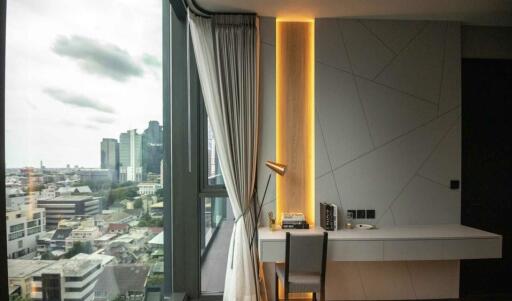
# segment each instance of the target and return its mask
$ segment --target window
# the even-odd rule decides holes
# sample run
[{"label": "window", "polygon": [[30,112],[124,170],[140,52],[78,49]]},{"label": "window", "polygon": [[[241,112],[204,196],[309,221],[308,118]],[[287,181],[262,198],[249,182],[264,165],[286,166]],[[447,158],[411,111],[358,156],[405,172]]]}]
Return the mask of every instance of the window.
[{"label": "window", "polygon": [[18,232],[17,232],[9,234],[8,239],[10,241],[18,239],[24,237],[25,235],[24,231],[20,231]]},{"label": "window", "polygon": [[207,166],[206,170],[207,174],[207,185],[215,187],[222,186],[224,185],[224,183],[220,166],[219,159],[217,151],[217,146],[212,127],[209,118],[207,118]]},{"label": "window", "polygon": [[201,169],[200,171],[203,182],[201,196],[201,231],[200,235],[201,241],[201,290],[203,294],[222,294],[224,287],[224,282],[231,235],[234,223],[234,219],[222,176],[215,137],[211,124],[203,106],[201,122],[202,136],[200,146],[202,152]]},{"label": "window", "polygon": [[[167,185],[163,178],[164,157],[162,43],[162,0],[118,0],[102,1],[80,0],[73,1],[59,0],[12,1],[8,4],[6,34],[5,137],[6,189],[18,192],[7,197],[8,232],[6,248],[12,258],[23,256],[38,268],[40,281],[26,299],[42,299],[41,291],[63,300],[75,300],[79,291],[85,296],[104,291],[106,300],[113,300],[120,296],[143,296],[150,277],[153,291],[158,290],[164,282],[164,277],[152,277],[153,266],[162,264],[167,253],[163,246],[163,210],[170,203],[162,191]],[[30,269],[30,264],[17,259],[10,259],[8,265],[10,271]],[[98,266],[86,266],[88,262],[99,257],[109,264]],[[123,291],[113,290],[108,286],[111,280],[117,282]],[[88,283],[80,288],[66,282],[77,280]],[[77,269],[61,268],[68,262]],[[124,281],[138,284],[128,286]]]},{"label": "window", "polygon": [[10,232],[14,232],[22,230],[26,227],[25,226],[22,222],[21,224],[18,224],[10,226]]},{"label": "window", "polygon": [[35,226],[37,227],[27,229],[27,236],[29,236],[34,234],[42,232],[41,231],[41,227],[39,226]]}]

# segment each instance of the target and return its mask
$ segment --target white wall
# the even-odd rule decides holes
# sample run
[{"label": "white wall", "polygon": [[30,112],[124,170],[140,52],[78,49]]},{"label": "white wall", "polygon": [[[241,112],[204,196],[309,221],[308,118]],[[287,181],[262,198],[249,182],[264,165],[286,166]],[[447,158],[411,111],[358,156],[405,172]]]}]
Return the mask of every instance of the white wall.
[{"label": "white wall", "polygon": [[[460,24],[451,22],[396,21],[335,19],[316,19],[315,24],[316,65],[315,82],[316,130],[316,202],[336,202],[342,209],[376,209],[376,219],[368,221],[380,225],[460,223],[460,190],[449,189],[450,179],[460,179],[460,56]],[[328,270],[328,299],[381,299],[452,298],[458,295],[458,262],[361,263],[331,264]],[[275,18],[261,18],[261,121],[258,190],[261,199],[269,171],[263,165],[264,161],[275,159]],[[275,181],[273,178],[266,198],[264,210],[275,212]],[[350,289],[337,280],[352,275]]]}]

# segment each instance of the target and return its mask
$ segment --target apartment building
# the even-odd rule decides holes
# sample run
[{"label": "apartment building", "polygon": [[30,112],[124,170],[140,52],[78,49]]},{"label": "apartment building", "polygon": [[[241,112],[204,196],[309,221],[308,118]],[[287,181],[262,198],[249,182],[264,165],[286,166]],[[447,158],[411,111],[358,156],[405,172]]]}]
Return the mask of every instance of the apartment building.
[{"label": "apartment building", "polygon": [[52,300],[60,300],[89,301],[94,300],[94,290],[98,277],[103,272],[102,260],[96,259],[72,258],[67,260],[60,260],[49,266],[35,272],[32,277],[32,288],[31,297],[33,301]]},{"label": "apartment building", "polygon": [[26,207],[26,208],[15,210],[7,210],[6,214],[7,250],[8,258],[12,259],[22,257],[35,252],[37,248],[37,241],[40,235],[45,232],[46,228],[45,213],[45,208],[30,208]]}]

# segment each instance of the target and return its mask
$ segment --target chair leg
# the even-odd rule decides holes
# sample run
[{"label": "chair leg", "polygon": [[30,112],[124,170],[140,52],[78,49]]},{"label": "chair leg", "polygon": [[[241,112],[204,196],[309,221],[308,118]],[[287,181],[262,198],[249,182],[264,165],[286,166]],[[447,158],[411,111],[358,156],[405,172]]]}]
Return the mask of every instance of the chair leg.
[{"label": "chair leg", "polygon": [[312,299],[313,301],[317,301],[316,296],[316,292],[313,292],[312,295]]},{"label": "chair leg", "polygon": [[277,273],[275,273],[275,301],[279,301],[279,279]]}]

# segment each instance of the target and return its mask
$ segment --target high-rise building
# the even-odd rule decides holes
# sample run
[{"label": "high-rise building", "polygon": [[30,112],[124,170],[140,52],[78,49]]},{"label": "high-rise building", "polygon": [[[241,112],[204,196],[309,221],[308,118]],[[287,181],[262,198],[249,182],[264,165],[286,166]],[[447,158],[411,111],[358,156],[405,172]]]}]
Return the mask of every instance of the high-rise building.
[{"label": "high-rise building", "polygon": [[145,171],[156,174],[160,174],[160,163],[163,158],[163,133],[162,128],[158,121],[150,121],[147,128],[143,134],[143,166]]},{"label": "high-rise building", "polygon": [[119,143],[119,150],[120,172],[120,182],[133,181],[142,181],[143,177],[143,173],[142,156],[143,151],[142,148],[142,136],[137,133],[135,129],[127,131],[126,133],[121,133]]},{"label": "high-rise building", "polygon": [[119,144],[116,139],[108,138],[104,138],[101,142],[101,169],[108,169],[111,173],[113,182],[118,182],[119,178]]}]

